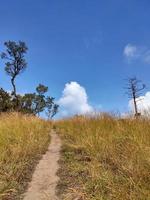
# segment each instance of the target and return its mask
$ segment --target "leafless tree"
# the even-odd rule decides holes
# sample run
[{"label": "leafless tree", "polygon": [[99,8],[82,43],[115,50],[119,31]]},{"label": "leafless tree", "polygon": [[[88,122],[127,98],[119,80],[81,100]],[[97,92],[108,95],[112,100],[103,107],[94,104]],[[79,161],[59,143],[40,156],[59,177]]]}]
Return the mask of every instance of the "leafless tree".
[{"label": "leafless tree", "polygon": [[142,81],[137,79],[136,77],[131,77],[133,78],[128,78],[127,80],[128,84],[127,82],[127,87],[124,88],[127,90],[126,94],[127,94],[129,98],[133,100],[133,102],[135,113],[135,117],[137,117],[141,115],[141,114],[138,110],[137,102],[141,100],[141,99],[138,98],[142,95],[142,91],[145,89],[146,85],[142,83]]}]

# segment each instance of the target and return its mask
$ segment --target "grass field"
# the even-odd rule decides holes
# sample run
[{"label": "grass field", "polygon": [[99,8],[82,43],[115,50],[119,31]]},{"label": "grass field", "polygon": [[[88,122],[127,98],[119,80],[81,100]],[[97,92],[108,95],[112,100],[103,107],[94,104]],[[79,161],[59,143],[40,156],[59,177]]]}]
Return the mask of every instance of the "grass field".
[{"label": "grass field", "polygon": [[50,134],[51,123],[32,116],[27,116],[15,113],[10,114],[2,114],[0,117],[0,199],[7,199],[5,200],[14,199],[19,199],[18,196],[24,189],[26,187],[26,183],[31,177],[31,172],[32,172],[37,160],[39,159],[41,154],[45,152],[48,146],[50,139],[49,132]]},{"label": "grass field", "polygon": [[97,117],[76,117],[69,119],[59,121],[55,124],[58,132],[63,140],[62,158],[60,162],[61,166],[59,173],[61,179],[59,185],[59,192],[61,195],[62,199],[69,200],[79,199],[82,200],[150,200],[150,121],[142,119],[137,120],[129,119],[118,119],[114,117],[104,115]]}]

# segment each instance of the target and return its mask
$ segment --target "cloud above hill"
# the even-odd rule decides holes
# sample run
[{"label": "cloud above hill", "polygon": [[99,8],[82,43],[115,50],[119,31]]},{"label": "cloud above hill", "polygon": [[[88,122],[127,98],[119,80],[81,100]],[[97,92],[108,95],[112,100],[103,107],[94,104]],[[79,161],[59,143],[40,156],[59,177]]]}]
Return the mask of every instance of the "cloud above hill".
[{"label": "cloud above hill", "polygon": [[64,116],[69,116],[77,114],[84,114],[89,113],[93,111],[93,107],[88,103],[88,97],[85,88],[78,83],[76,82],[65,83],[65,87],[62,93],[62,97],[59,99],[57,103],[60,105],[60,115],[66,117]]},{"label": "cloud above hill", "polygon": [[146,47],[139,46],[131,44],[127,44],[124,48],[123,54],[125,57],[129,62],[137,60],[147,64],[150,64],[150,49]]}]

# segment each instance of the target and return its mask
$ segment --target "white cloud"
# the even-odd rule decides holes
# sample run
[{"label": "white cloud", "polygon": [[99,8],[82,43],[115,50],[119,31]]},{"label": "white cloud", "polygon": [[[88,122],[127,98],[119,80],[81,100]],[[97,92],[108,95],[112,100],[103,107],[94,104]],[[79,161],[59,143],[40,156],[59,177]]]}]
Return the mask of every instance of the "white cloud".
[{"label": "white cloud", "polygon": [[138,55],[137,51],[138,51],[136,46],[129,44],[125,46],[124,51],[124,55],[128,58],[132,58],[137,57],[137,53]]},{"label": "white cloud", "polygon": [[[137,102],[138,110],[142,113],[144,113],[146,111],[150,111],[150,91],[148,92],[143,96],[139,96],[141,97],[137,98]],[[130,100],[129,103],[129,108],[134,111],[134,107],[133,100]]]},{"label": "white cloud", "polygon": [[149,49],[146,47],[138,46],[130,44],[127,44],[124,49],[123,53],[127,60],[130,61],[136,60],[141,61],[145,63],[150,64],[150,49]]},{"label": "white cloud", "polygon": [[58,104],[60,105],[60,115],[63,116],[68,116],[76,114],[84,114],[92,112],[93,110],[92,106],[90,106],[88,102],[88,97],[85,88],[80,85],[79,83],[75,82],[71,82],[66,84],[64,89],[62,93],[62,97],[58,100]]}]

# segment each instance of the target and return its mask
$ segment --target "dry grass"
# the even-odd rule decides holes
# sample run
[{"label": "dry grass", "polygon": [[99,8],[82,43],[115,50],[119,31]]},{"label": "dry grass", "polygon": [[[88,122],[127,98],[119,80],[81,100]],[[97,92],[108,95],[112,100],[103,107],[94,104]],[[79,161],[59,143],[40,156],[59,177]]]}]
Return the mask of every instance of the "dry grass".
[{"label": "dry grass", "polygon": [[60,172],[61,180],[59,186],[61,189],[60,191],[62,199],[71,200],[77,199],[78,200],[150,200],[150,121],[148,120],[119,119],[105,115],[103,116],[89,118],[87,117],[75,117],[71,119],[62,120],[56,123],[56,127],[64,142],[62,153],[63,157],[61,163],[62,170]]},{"label": "dry grass", "polygon": [[48,144],[50,140],[50,136],[49,136],[51,124],[50,123],[35,117],[22,115],[15,113],[10,114],[5,114],[0,116],[0,199],[18,199],[18,194],[20,194],[26,186],[26,182],[31,176],[31,172],[32,172],[37,160],[39,159],[41,154],[42,154],[46,151]]}]

